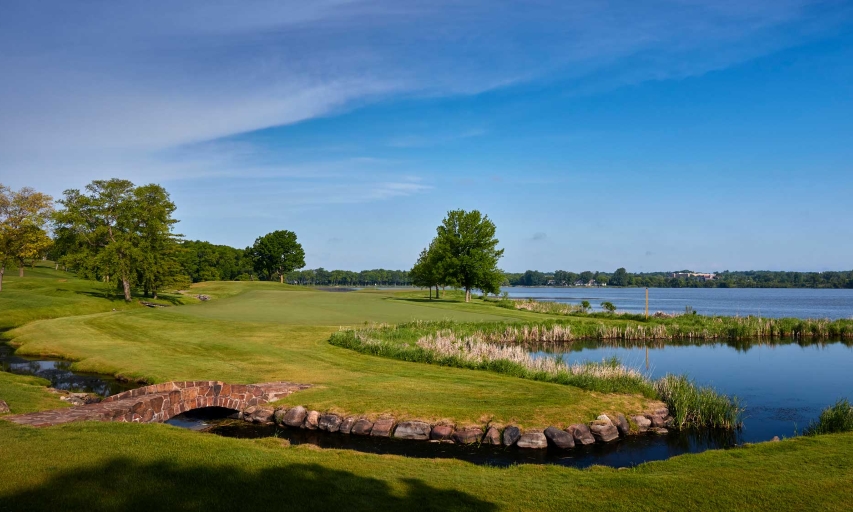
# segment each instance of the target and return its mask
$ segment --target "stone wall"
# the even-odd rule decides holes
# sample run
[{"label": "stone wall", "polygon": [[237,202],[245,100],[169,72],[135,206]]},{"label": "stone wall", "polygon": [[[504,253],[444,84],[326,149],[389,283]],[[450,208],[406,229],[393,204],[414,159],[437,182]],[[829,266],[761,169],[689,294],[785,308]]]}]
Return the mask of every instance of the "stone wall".
[{"label": "stone wall", "polygon": [[532,429],[524,431],[513,425],[456,426],[451,424],[434,424],[418,420],[397,421],[391,417],[382,417],[373,421],[365,417],[340,415],[309,410],[301,405],[290,408],[248,407],[243,414],[243,420],[256,423],[274,423],[287,427],[326,431],[331,433],[392,438],[411,440],[468,444],[476,443],[507,446],[516,446],[527,449],[544,449],[550,445],[562,449],[571,449],[577,446],[612,442],[629,435],[650,434],[666,434],[672,420],[667,409],[663,408],[631,417],[630,421],[622,414],[603,414],[589,424],[575,424],[563,429],[553,426],[543,429]]}]

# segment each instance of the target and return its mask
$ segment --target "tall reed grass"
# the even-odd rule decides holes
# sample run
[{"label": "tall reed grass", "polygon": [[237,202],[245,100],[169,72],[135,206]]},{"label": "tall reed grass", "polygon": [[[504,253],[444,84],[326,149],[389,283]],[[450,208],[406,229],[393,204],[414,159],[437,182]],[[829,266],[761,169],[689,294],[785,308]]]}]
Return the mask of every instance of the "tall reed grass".
[{"label": "tall reed grass", "polygon": [[721,394],[712,388],[699,386],[693,381],[684,376],[670,374],[656,381],[654,385],[659,397],[667,406],[673,419],[674,425],[678,428],[692,426],[731,429],[739,428],[742,422],[741,417],[743,410],[740,406],[737,398]]},{"label": "tall reed grass", "polygon": [[814,435],[847,432],[853,431],[853,407],[847,399],[840,399],[833,405],[823,410],[817,421],[812,421],[804,432],[804,435]]}]

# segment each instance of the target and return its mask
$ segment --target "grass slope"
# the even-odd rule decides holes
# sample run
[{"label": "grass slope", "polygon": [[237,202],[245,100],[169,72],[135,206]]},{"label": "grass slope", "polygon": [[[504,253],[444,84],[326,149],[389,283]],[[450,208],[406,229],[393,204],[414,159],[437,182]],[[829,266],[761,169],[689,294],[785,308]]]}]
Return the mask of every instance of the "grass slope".
[{"label": "grass slope", "polygon": [[[78,279],[69,273],[55,270],[51,262],[38,262],[35,268],[26,267],[24,278],[19,278],[16,269],[8,269],[3,281],[3,289],[0,295],[0,333],[34,320],[55,318],[96,313],[105,311],[133,309],[142,307],[137,302],[127,303],[106,284],[94,281]],[[195,302],[194,299],[173,295],[164,295],[158,302],[166,304]]]},{"label": "grass slope", "polygon": [[46,390],[50,383],[48,380],[32,376],[17,375],[0,371],[0,399],[6,401],[9,406],[11,414],[21,414],[31,412],[68,407],[68,403],[60,400],[58,395]]},{"label": "grass slope", "polygon": [[680,457],[621,471],[605,468],[577,470],[553,466],[522,465],[503,469],[473,465],[455,460],[411,459],[314,448],[282,446],[276,439],[238,440],[194,433],[163,425],[84,423],[46,429],[26,428],[0,422],[3,455],[0,459],[0,511],[214,510],[265,510],[283,506],[324,510],[622,510],[630,511],[733,510],[847,510],[853,493],[853,434],[819,436]]}]

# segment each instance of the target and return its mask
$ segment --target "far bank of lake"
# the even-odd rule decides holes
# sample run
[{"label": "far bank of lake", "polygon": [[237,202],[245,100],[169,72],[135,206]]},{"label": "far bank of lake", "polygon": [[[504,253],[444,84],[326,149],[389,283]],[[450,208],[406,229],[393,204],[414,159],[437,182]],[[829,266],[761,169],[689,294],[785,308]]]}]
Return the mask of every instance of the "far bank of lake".
[{"label": "far bank of lake", "polygon": [[[686,307],[690,307],[699,314],[706,315],[780,317],[841,319],[853,318],[853,289],[725,288],[649,288],[649,313],[660,311],[668,313],[684,312]],[[643,313],[645,306],[645,288],[579,287],[503,287],[500,291],[508,293],[511,298],[530,298],[535,300],[577,304],[584,300],[589,301],[595,310],[601,310],[600,303],[606,301],[612,302],[620,312]]]}]

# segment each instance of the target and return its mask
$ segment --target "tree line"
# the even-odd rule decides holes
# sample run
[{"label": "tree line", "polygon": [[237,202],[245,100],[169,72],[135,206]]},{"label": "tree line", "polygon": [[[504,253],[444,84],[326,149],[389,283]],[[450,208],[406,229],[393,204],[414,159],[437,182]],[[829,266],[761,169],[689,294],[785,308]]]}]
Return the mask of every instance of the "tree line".
[{"label": "tree line", "polygon": [[672,274],[688,274],[693,272],[686,270],[669,272],[629,273],[623,267],[611,273],[587,271],[577,273],[559,270],[552,272],[545,272],[530,270],[523,273],[505,273],[505,284],[512,286],[616,286],[666,288],[828,288],[832,289],[853,288],[853,271],[798,272],[786,271],[724,271],[715,274],[714,279],[705,279],[697,277],[673,277]]}]

